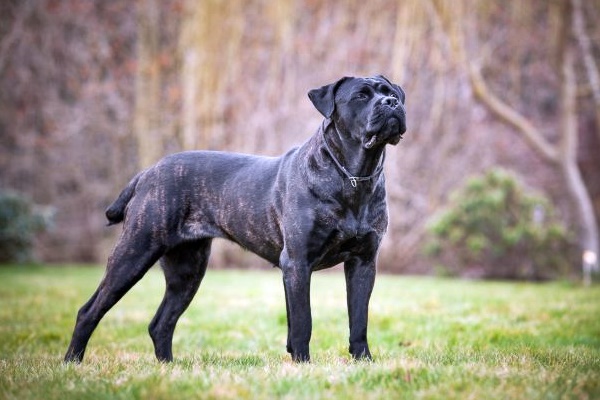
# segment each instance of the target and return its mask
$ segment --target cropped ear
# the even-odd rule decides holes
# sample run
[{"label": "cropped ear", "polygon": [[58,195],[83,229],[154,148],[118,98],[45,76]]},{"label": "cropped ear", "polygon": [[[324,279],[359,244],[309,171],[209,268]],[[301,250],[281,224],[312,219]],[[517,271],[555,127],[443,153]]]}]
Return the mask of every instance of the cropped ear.
[{"label": "cropped ear", "polygon": [[338,88],[348,77],[344,77],[334,83],[327,85],[321,87],[321,88],[310,90],[307,95],[315,107],[321,114],[327,118],[331,118],[332,115],[335,109],[335,94]]},{"label": "cropped ear", "polygon": [[378,75],[377,77],[382,79],[389,83],[392,87],[398,91],[400,95],[400,99],[403,105],[404,103],[405,105],[405,93],[403,89],[400,86],[393,83],[383,75]]}]

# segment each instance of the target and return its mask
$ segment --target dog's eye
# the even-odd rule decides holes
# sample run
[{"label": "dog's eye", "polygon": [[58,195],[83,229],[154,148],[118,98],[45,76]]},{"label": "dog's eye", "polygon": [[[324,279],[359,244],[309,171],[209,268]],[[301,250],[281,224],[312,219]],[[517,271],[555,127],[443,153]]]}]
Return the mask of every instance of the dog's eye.
[{"label": "dog's eye", "polygon": [[389,96],[399,99],[399,97],[397,93],[393,90],[387,86],[383,86],[381,90],[382,94],[386,96]]},{"label": "dog's eye", "polygon": [[369,95],[368,93],[363,92],[359,92],[354,95],[354,97],[355,99],[360,100],[368,100],[370,96]]}]

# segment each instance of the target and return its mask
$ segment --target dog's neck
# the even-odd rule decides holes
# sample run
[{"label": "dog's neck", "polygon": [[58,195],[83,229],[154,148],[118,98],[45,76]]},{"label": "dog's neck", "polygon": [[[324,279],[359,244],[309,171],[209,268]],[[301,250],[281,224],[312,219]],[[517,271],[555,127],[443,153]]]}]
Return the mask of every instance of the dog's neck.
[{"label": "dog's neck", "polygon": [[356,187],[362,181],[375,180],[382,171],[385,157],[385,146],[381,146],[371,149],[365,149],[362,143],[354,141],[347,137],[344,139],[333,121],[329,119],[323,121],[321,132],[324,148],[330,155],[337,167],[347,178],[351,180],[352,185]]}]

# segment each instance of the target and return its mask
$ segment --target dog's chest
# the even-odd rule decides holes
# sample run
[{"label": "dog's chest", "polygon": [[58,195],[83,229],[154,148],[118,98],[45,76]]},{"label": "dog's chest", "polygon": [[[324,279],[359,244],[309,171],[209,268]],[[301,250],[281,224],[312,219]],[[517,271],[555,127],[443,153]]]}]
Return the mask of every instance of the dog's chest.
[{"label": "dog's chest", "polygon": [[[309,260],[313,270],[328,268],[341,262],[345,262],[352,257],[362,254],[368,254],[377,249],[375,247],[381,234],[369,221],[368,213],[360,213],[356,214],[348,209],[344,209],[327,215],[327,217],[322,219],[322,224],[317,229],[318,235],[314,235],[309,241],[309,247],[314,250],[309,252]],[[321,237],[320,243],[318,237]]]},{"label": "dog's chest", "polygon": [[340,204],[330,208],[323,214],[323,224],[320,228],[327,232],[326,239],[323,244],[329,253],[347,247],[348,243],[360,242],[367,236],[371,234],[379,235],[383,233],[376,224],[377,218],[376,214],[381,211],[378,208],[374,210],[370,207],[369,203],[364,203],[359,207],[351,207]]},{"label": "dog's chest", "polygon": [[372,186],[370,182],[361,182],[358,187],[353,187],[345,181],[337,190],[330,192],[328,196],[323,196],[321,200],[322,205],[318,209],[317,214],[322,223],[321,228],[330,231],[329,238],[337,243],[351,239],[363,237],[373,232],[381,235],[385,232],[386,224],[387,208],[385,202],[385,191],[382,185]]},{"label": "dog's chest", "polygon": [[369,223],[368,219],[368,210],[358,210],[358,212],[349,208],[342,208],[333,213],[333,226],[336,233],[334,236],[337,242],[343,241],[358,237],[362,237],[374,229]]}]

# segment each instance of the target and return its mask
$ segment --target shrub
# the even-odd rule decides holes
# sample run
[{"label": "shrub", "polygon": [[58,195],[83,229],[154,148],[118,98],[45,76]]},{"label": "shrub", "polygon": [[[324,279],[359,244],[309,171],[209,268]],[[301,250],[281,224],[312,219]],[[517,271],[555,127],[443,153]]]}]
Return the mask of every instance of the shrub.
[{"label": "shrub", "polygon": [[50,220],[50,213],[48,209],[44,210],[34,205],[30,200],[23,196],[13,192],[9,191],[0,190],[0,263],[7,263],[11,262],[20,263],[25,263],[33,260],[33,247],[35,234],[47,228]]},{"label": "shrub", "polygon": [[526,189],[513,174],[501,169],[495,169],[482,176],[474,177],[468,180],[464,186],[451,195],[449,206],[429,222],[427,230],[428,238],[425,251],[439,263],[442,269],[451,274],[469,275],[486,278],[517,279],[538,280],[552,278],[567,272],[574,253],[574,245],[570,233],[558,219],[551,203],[543,196]]}]

